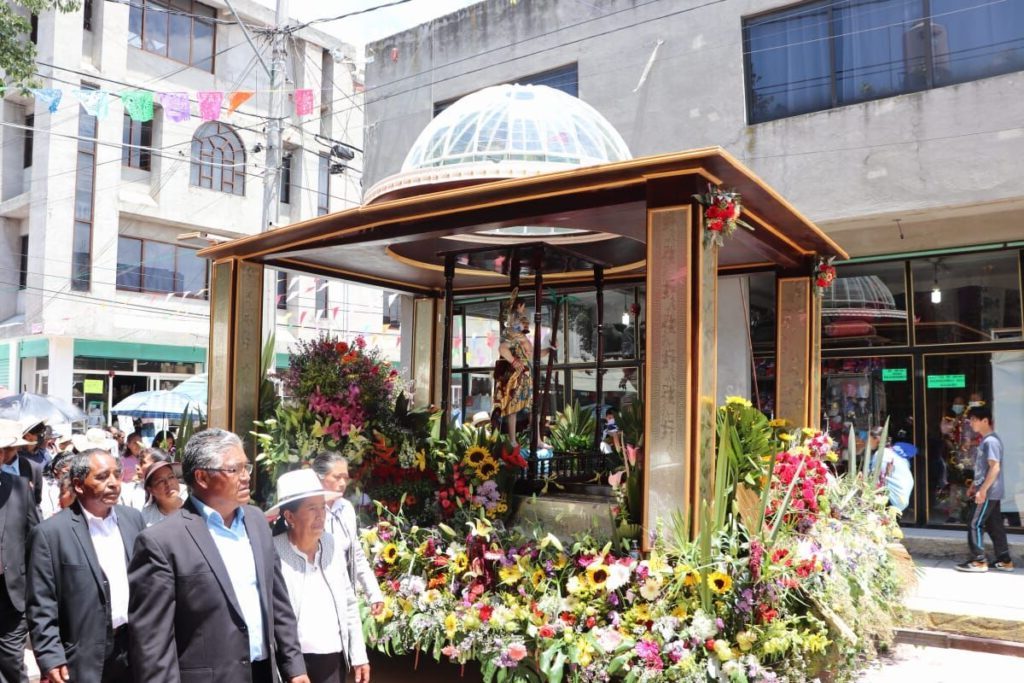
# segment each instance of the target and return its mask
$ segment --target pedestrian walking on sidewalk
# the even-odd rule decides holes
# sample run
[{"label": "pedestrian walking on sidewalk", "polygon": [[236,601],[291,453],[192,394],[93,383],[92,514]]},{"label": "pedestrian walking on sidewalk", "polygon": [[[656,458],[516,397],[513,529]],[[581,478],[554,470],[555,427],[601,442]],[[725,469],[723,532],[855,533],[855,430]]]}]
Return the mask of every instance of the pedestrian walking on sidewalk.
[{"label": "pedestrian walking on sidewalk", "polygon": [[968,414],[971,429],[982,437],[974,462],[974,479],[967,491],[971,506],[968,527],[968,542],[971,558],[955,567],[962,572],[986,572],[989,567],[983,544],[983,533],[987,531],[993,543],[995,556],[994,568],[1001,571],[1013,571],[1014,567],[1010,554],[1001,512],[1001,502],[1004,492],[1004,480],[1002,471],[1003,443],[993,428],[991,408],[987,405],[977,405],[969,409]]}]

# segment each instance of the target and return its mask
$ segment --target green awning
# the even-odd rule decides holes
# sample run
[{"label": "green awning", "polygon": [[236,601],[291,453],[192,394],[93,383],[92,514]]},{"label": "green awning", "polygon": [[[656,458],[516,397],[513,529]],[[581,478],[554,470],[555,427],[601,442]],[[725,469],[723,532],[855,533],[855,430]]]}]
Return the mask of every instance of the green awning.
[{"label": "green awning", "polygon": [[206,363],[207,351],[205,347],[180,346],[124,342],[81,339],[74,339],[74,355],[97,358],[120,359],[133,359],[145,361],[179,362],[192,363]]}]

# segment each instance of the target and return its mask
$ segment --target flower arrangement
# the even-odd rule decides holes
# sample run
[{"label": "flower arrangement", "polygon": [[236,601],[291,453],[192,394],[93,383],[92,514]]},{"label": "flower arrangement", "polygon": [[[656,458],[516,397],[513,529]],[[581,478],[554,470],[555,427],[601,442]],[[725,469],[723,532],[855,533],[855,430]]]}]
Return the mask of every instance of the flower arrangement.
[{"label": "flower arrangement", "polygon": [[[485,681],[541,680],[735,682],[808,680],[827,673],[833,680],[852,679],[874,649],[890,643],[906,578],[887,546],[899,534],[894,519],[876,485],[857,473],[834,480],[819,477],[830,457],[826,442],[817,432],[797,430],[787,443],[758,411],[736,399],[719,410],[719,434],[731,444],[719,458],[718,473],[727,481],[704,506],[700,538],[691,539],[687,521],[681,517],[658,529],[650,555],[644,559],[586,535],[565,543],[550,533],[506,529],[487,516],[485,502],[459,523],[412,527],[399,515],[365,531],[362,539],[385,594],[385,609],[377,616],[366,615],[364,627],[370,645],[388,653],[423,652],[458,663],[480,662]],[[467,448],[461,457],[483,463],[483,455]],[[744,444],[771,449],[781,445],[782,452],[746,451]],[[747,490],[763,503],[751,511]]]},{"label": "flower arrangement", "polygon": [[832,286],[837,276],[836,268],[832,265],[834,257],[823,258],[819,257],[816,264],[814,276],[816,295],[823,296],[826,290]]},{"label": "flower arrangement", "polygon": [[719,187],[708,184],[708,193],[692,195],[694,199],[705,207],[704,216],[704,229],[703,238],[705,248],[713,244],[720,247],[724,246],[723,235],[731,235],[739,226],[753,231],[753,227],[739,218],[742,211],[741,196],[737,192],[724,190]]}]

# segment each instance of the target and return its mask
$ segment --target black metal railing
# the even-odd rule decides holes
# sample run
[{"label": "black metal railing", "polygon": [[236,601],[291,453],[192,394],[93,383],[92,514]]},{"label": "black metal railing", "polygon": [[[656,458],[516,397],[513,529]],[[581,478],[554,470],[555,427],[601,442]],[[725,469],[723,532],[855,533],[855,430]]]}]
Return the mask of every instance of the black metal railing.
[{"label": "black metal railing", "polygon": [[527,457],[527,467],[521,471],[517,489],[524,492],[537,491],[550,481],[560,484],[603,484],[605,478],[614,468],[613,456],[599,451],[584,451],[580,452],[555,452],[547,457]]}]

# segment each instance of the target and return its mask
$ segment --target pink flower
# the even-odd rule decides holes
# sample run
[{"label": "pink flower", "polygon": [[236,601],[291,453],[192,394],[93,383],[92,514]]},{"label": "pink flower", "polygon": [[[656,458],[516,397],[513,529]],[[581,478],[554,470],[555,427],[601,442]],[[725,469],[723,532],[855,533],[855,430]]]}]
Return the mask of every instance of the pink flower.
[{"label": "pink flower", "polygon": [[527,656],[528,652],[526,646],[522,643],[512,643],[509,647],[506,653],[509,659],[515,662],[519,662]]}]

